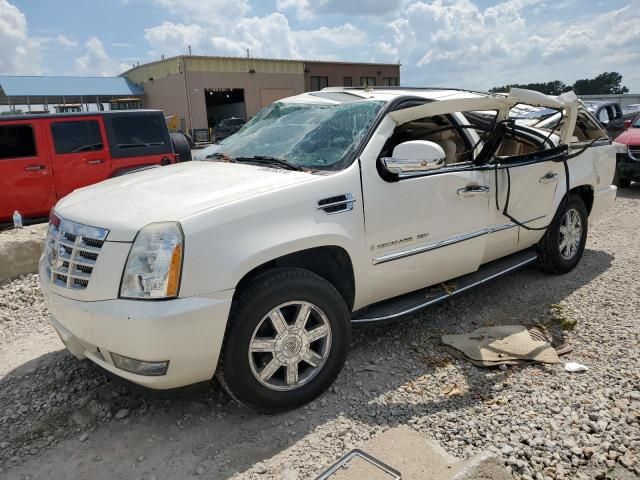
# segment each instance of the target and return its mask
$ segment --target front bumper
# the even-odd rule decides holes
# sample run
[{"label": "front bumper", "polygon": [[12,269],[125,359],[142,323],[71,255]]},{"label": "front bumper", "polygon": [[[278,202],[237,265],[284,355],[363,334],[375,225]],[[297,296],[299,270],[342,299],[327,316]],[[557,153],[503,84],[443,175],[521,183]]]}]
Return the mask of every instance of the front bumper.
[{"label": "front bumper", "polygon": [[[80,359],[87,358],[110,372],[131,382],[153,389],[170,389],[210,380],[215,373],[231,305],[233,290],[201,296],[161,301],[143,301],[119,299],[89,302],[70,299],[52,292],[42,258],[40,264],[40,285],[48,305],[51,323],[70,352]],[[150,362],[169,361],[167,372],[161,376],[147,376],[132,373],[116,368],[111,357],[111,352],[135,359]]]},{"label": "front bumper", "polygon": [[608,210],[614,206],[615,200],[617,193],[617,187],[613,185],[608,186],[595,192],[592,209],[589,218],[589,222],[590,224],[600,219],[605,213]]}]

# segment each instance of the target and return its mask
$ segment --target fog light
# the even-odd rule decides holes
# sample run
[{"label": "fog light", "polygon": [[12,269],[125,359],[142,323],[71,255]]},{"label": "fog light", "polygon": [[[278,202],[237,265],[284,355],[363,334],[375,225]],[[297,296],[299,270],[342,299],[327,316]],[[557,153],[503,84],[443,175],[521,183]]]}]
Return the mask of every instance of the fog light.
[{"label": "fog light", "polygon": [[166,374],[168,367],[169,361],[157,362],[150,362],[138,360],[112,353],[111,356],[114,365],[118,368],[131,373],[148,376],[161,376]]}]

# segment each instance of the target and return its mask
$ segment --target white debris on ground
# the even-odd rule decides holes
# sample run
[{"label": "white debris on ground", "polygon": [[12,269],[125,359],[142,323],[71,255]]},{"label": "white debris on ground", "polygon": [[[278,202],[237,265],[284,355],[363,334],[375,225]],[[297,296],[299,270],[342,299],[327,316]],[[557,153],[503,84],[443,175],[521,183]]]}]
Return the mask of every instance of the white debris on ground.
[{"label": "white debris on ground", "polygon": [[[640,184],[622,191],[614,210],[591,230],[587,251],[578,269],[564,276],[548,276],[531,267],[397,324],[356,331],[347,366],[331,389],[311,404],[292,412],[267,417],[236,406],[215,384],[209,391],[183,399],[164,400],[138,395],[110,381],[88,362],[80,362],[65,353],[36,353],[41,339],[47,337],[44,309],[32,275],[0,287],[0,365],[12,355],[12,346],[30,343],[38,360],[33,368],[19,368],[0,379],[0,475],[10,478],[175,479],[191,478],[304,479],[315,476],[344,453],[385,430],[403,424],[439,441],[449,453],[461,457],[486,449],[497,454],[518,479],[571,479],[604,478],[605,472],[614,471],[618,478],[636,478],[640,471],[640,255]],[[444,334],[468,332],[482,326],[516,324],[531,326],[539,323],[565,328],[574,350],[559,364],[488,370],[451,357],[439,339]],[[567,361],[588,365],[590,370],[576,374],[564,371]]]}]

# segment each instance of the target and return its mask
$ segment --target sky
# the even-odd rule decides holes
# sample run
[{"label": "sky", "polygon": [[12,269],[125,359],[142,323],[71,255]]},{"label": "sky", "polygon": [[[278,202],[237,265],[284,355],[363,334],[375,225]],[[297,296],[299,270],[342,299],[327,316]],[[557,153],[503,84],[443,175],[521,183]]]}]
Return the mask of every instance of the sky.
[{"label": "sky", "polygon": [[408,86],[447,86],[485,90],[498,85],[559,80],[571,85],[578,78],[589,78],[605,71],[618,71],[632,92],[640,92],[640,0],[247,0],[0,0],[0,74],[45,75],[118,75],[135,64],[186,53],[190,44],[194,55],[246,56],[247,50],[254,57],[401,63],[401,84]]}]

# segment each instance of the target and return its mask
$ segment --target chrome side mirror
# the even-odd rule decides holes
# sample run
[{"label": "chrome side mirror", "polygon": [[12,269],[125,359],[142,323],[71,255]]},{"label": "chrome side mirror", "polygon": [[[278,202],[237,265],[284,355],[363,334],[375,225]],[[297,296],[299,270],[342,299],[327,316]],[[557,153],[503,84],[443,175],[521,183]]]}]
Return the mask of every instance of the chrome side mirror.
[{"label": "chrome side mirror", "polygon": [[443,168],[446,164],[446,156],[444,150],[441,146],[434,142],[422,140],[414,140],[401,143],[395,147],[391,157],[386,157],[381,159],[384,165],[388,171],[401,177],[410,176]]}]

